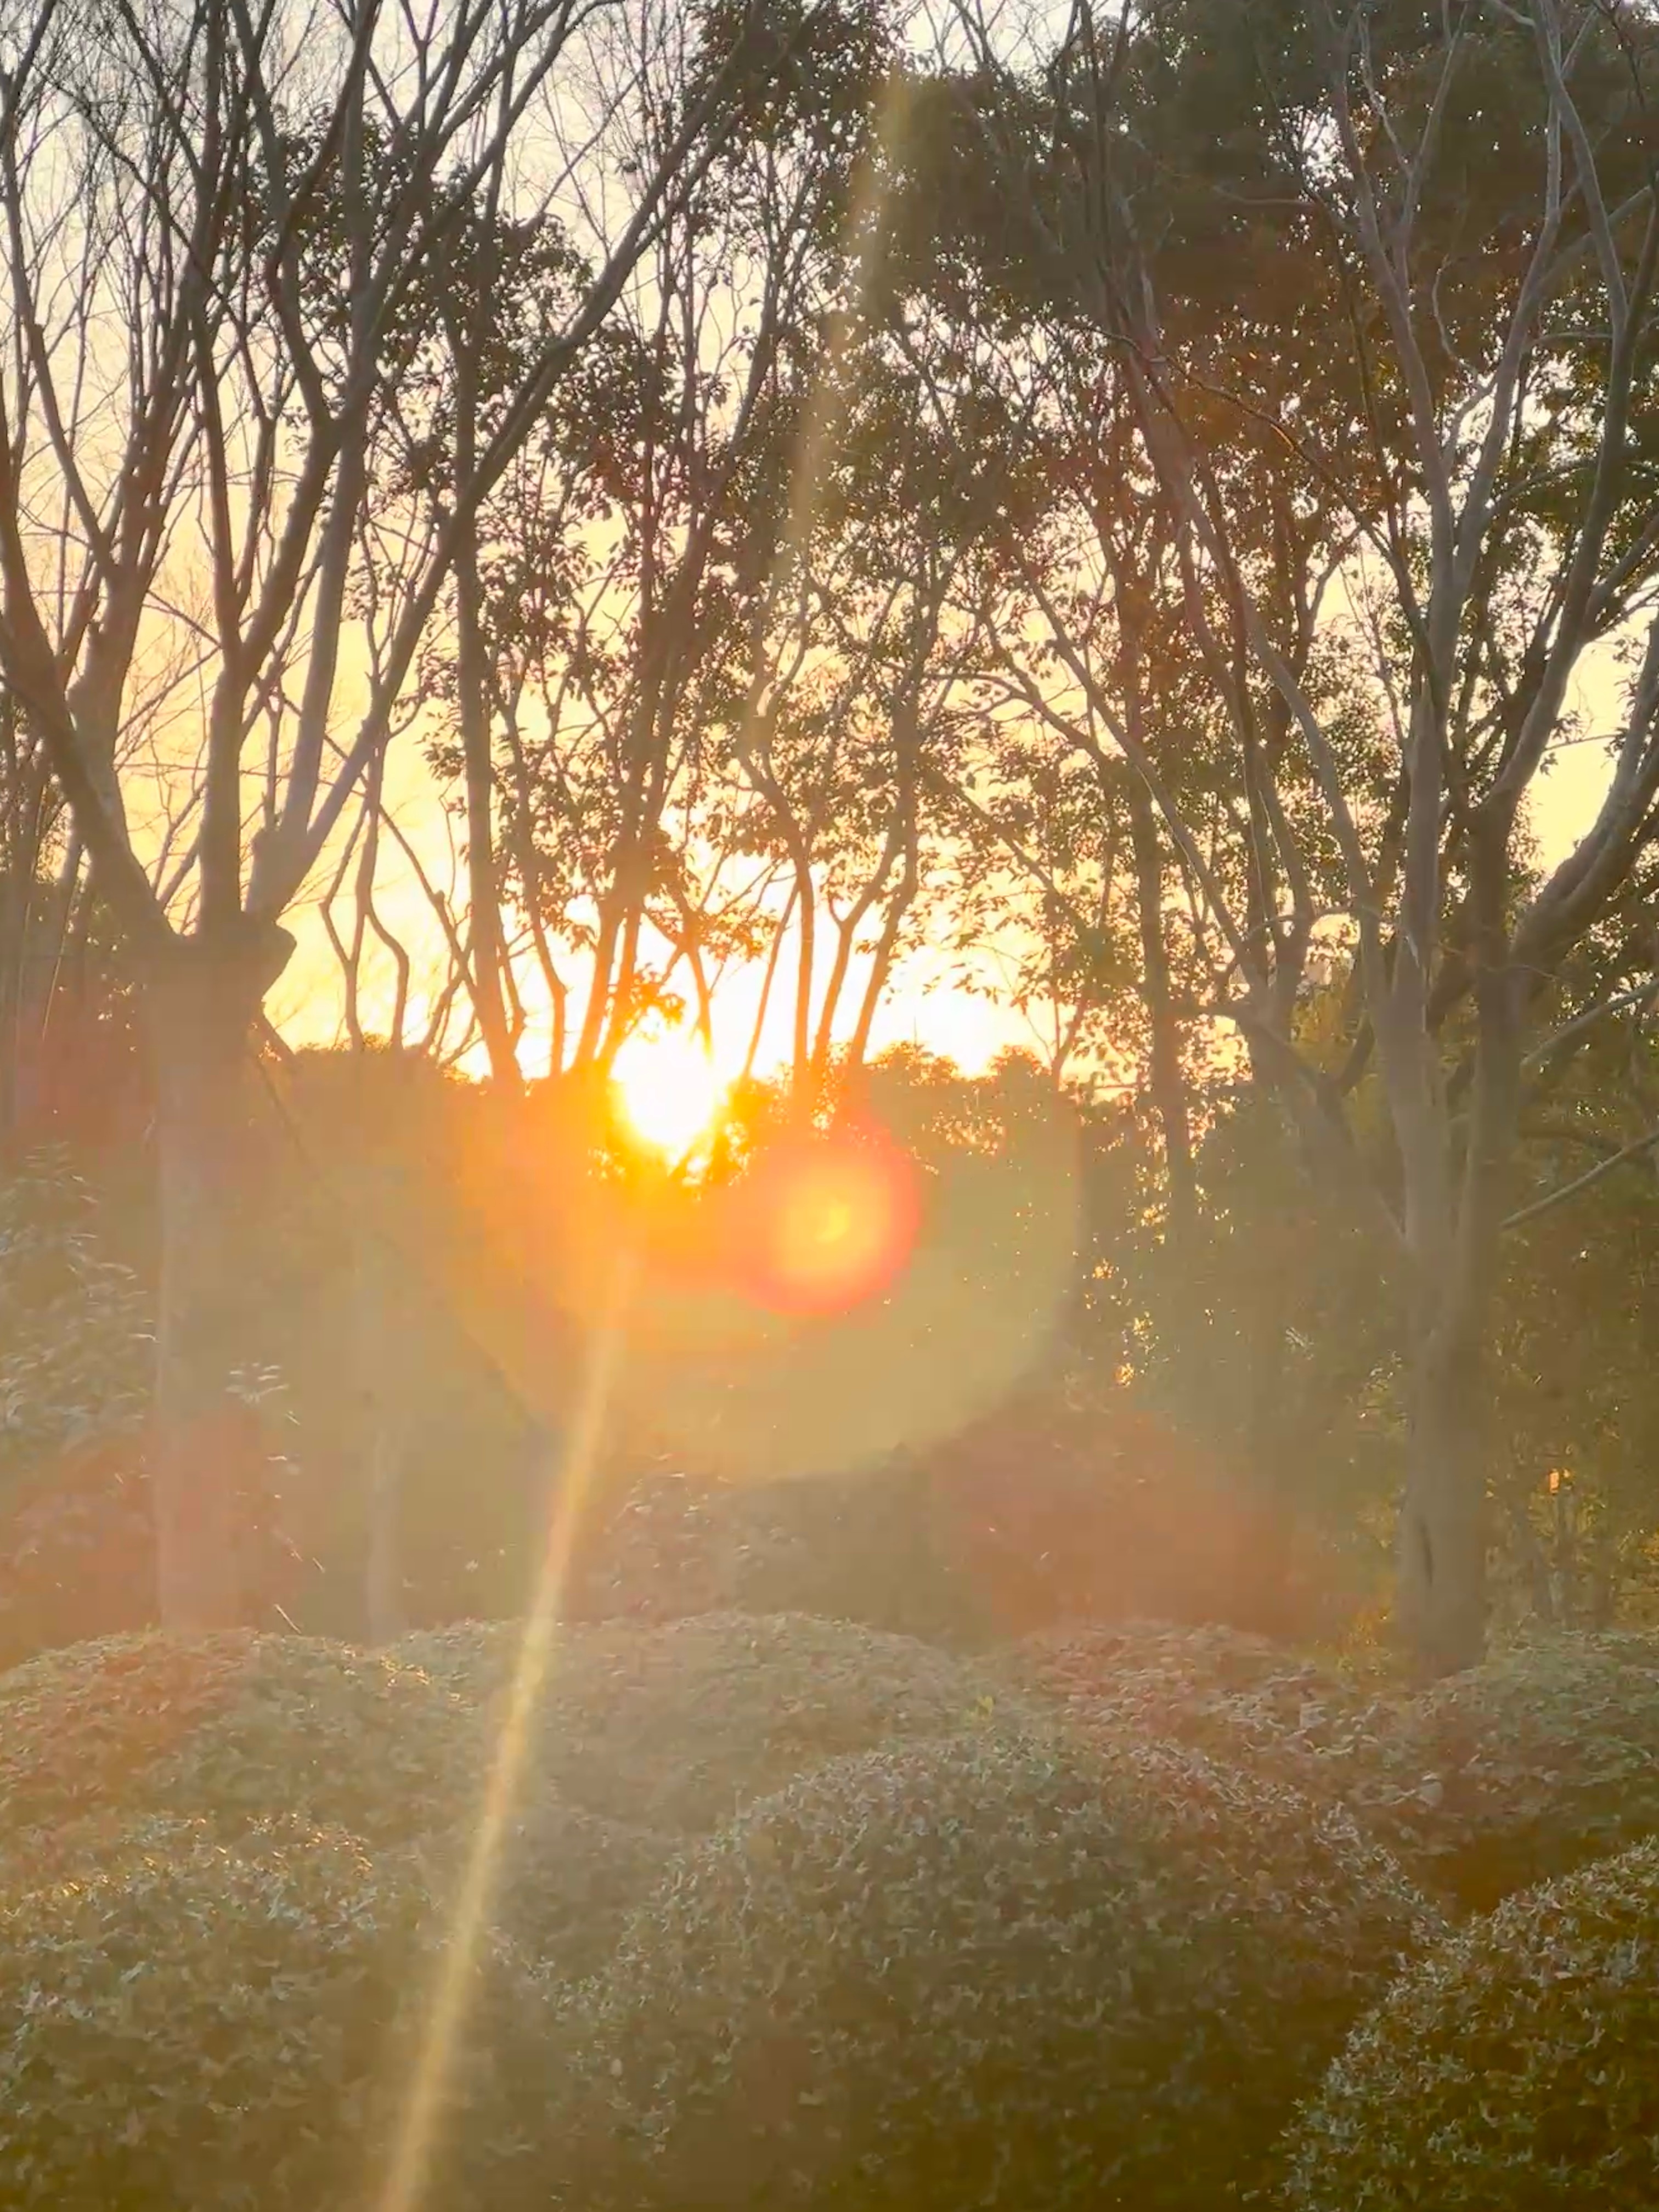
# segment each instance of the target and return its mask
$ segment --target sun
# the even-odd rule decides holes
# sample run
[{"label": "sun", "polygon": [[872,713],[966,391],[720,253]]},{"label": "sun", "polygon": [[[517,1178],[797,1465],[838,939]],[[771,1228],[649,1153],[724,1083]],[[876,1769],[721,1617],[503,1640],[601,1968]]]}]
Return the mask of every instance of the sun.
[{"label": "sun", "polygon": [[634,1032],[619,1048],[611,1065],[611,1080],[623,1117],[634,1134],[645,1145],[675,1163],[688,1158],[714,1129],[729,1089],[700,1039],[685,1030]]}]

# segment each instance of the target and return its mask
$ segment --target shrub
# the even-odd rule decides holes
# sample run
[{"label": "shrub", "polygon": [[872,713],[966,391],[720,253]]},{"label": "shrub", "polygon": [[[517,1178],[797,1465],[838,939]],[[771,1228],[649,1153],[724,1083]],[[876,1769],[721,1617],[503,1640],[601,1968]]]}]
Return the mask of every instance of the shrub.
[{"label": "shrub", "polygon": [[1655,2199],[1659,2120],[1659,1846],[1646,1844],[1519,1898],[1466,1926],[1420,1962],[1356,2030],[1291,2139],[1285,2200],[1289,2212],[1403,2212],[1422,2205],[1448,2212],[1648,2212]]},{"label": "shrub", "polygon": [[[741,1805],[823,1762],[896,1738],[938,1735],[974,1725],[987,1692],[980,1674],[938,1650],[913,1640],[806,1615],[703,1614],[646,1629],[618,1622],[567,1632],[556,1642],[538,1715],[532,1763],[541,1789],[586,1810],[634,1826],[684,1833],[713,1830]],[[484,1709],[501,1695],[520,1631],[507,1624],[450,1637],[437,1656],[447,1682],[473,1679]],[[435,1654],[429,1638],[414,1637],[398,1648],[430,1665]]]},{"label": "shrub", "polygon": [[[491,1917],[506,1937],[531,1961],[573,1979],[600,1970],[615,1952],[631,1911],[649,1895],[681,1845],[681,1838],[594,1814],[536,1786],[532,1778],[523,1808],[507,1823]],[[465,1827],[455,1838],[463,1847],[471,1838]]]},{"label": "shrub", "polygon": [[1376,1710],[1331,1752],[1331,1778],[1363,1823],[1437,1889],[1465,1908],[1486,1910],[1513,1891],[1553,1877],[1659,1830],[1659,1637],[1631,1632],[1554,1640],[1517,1648],[1414,1698]]},{"label": "shrub", "polygon": [[41,1656],[0,1676],[0,1829],[8,1833],[71,1822],[91,1812],[201,1816],[226,1837],[276,1812],[348,1830],[372,1842],[404,1843],[424,1828],[453,1820],[456,1805],[473,1797],[477,1733],[465,1706],[414,1668],[391,1657],[312,1638],[234,1632],[184,1641],[156,1633],[116,1638]]},{"label": "shrub", "polygon": [[1005,1635],[1018,1635],[1082,1619],[1112,1623],[1150,1618],[1194,1623],[1220,1621],[1286,1638],[1328,1638],[1350,1611],[1337,1562],[1308,1523],[1263,1508],[1209,1450],[1118,1391],[1073,1393],[1040,1374],[990,1413],[929,1454],[932,1516],[940,1552]]},{"label": "shrub", "polygon": [[1328,1754],[1335,1747],[1349,1747],[1369,1705],[1339,1675],[1264,1638],[1218,1626],[1193,1628],[1157,1622],[1134,1622],[1115,1627],[1085,1626],[1040,1633],[1010,1649],[1000,1670],[1025,1692],[1058,1701],[1072,1724],[1085,1733],[1173,1741],[1328,1798],[1337,1792]]},{"label": "shrub", "polygon": [[837,1762],[762,1802],[686,1856],[633,1923],[609,1977],[579,1993],[571,2033],[586,2054],[597,2106],[577,2129],[571,2201],[845,2212],[988,2212],[994,2207],[1164,2209],[1231,2198],[1249,2185],[1296,2098],[1312,2086],[1352,2019],[1435,1923],[1431,1909],[1342,1815],[1170,1748],[1127,1747],[1109,1762],[1044,1735],[917,1744]]},{"label": "shrub", "polygon": [[847,1474],[762,1482],[697,1481],[677,1474],[646,1476],[621,1493],[580,1546],[566,1594],[571,1619],[672,1620],[707,1612],[807,1613],[965,1649],[983,1644],[995,1629],[992,1611],[975,1583],[945,1553],[935,1474],[925,1465],[900,1459]]},{"label": "shrub", "polygon": [[[0,1900],[0,2203],[21,2212],[307,2212],[362,2201],[368,2177],[381,2169],[409,2076],[416,2016],[435,1966],[422,1894],[403,1871],[372,1862],[355,1839],[281,1822],[249,1830],[246,1855],[214,1839],[204,1824],[159,1821],[131,1832],[74,1880]],[[522,2067],[539,2048],[544,2002],[504,1950],[489,1942],[477,1955],[468,2021],[451,2076],[439,2202],[483,2210],[526,2201],[537,2147],[521,2126]]]},{"label": "shrub", "polygon": [[0,1492],[37,1468],[100,1438],[137,1431],[147,1411],[154,1358],[153,1328],[143,1289],[130,1270],[103,1251],[97,1233],[94,1196],[62,1152],[46,1151],[33,1156],[19,1172],[0,1182]]},{"label": "shrub", "polygon": [[390,1650],[396,1662],[414,1667],[443,1689],[475,1708],[495,1698],[510,1682],[523,1633],[522,1623],[500,1620],[465,1620],[407,1632]]}]

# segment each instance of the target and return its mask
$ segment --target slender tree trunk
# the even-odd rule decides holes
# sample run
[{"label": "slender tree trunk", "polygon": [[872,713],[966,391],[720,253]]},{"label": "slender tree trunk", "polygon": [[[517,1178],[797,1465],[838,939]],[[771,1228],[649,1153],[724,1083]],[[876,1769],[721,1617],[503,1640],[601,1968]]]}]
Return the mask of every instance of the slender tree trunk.
[{"label": "slender tree trunk", "polygon": [[362,1446],[367,1481],[364,1597],[367,1631],[372,1644],[393,1641],[405,1628],[400,1540],[406,1416],[401,1384],[402,1310],[392,1276],[392,1259],[368,1229],[359,1233],[357,1267],[361,1364],[364,1381]]},{"label": "slender tree trunk", "polygon": [[[459,711],[465,773],[470,982],[472,1000],[494,1083],[515,1091],[522,1079],[503,983],[506,954],[501,922],[500,878],[496,857],[495,815],[495,787],[488,648],[483,622],[483,595],[477,560],[477,517],[469,514],[459,535],[455,562]],[[457,360],[460,368],[458,469],[470,475],[473,464],[476,393],[464,346],[457,345]]]},{"label": "slender tree trunk", "polygon": [[144,1003],[154,1074],[161,1238],[152,1478],[160,1618],[167,1628],[191,1632],[237,1625],[243,1619],[242,1553],[236,1463],[242,1419],[228,1389],[232,1373],[256,1350],[247,1218],[253,1194],[254,1065],[251,1030],[264,995],[293,948],[286,932],[272,931],[267,942],[222,948],[195,939],[177,944],[144,981]]},{"label": "slender tree trunk", "polygon": [[1290,1464],[1294,1424],[1287,1398],[1290,1383],[1285,1354],[1289,1322],[1291,1276],[1282,1256],[1269,1247],[1267,1268],[1248,1330],[1245,1441],[1249,1492],[1243,1559],[1249,1586],[1243,1592],[1254,1624],[1269,1633],[1283,1633],[1287,1625],[1291,1557],[1292,1469]]},{"label": "slender tree trunk", "polygon": [[1168,1192],[1169,1224],[1172,1239],[1178,1242],[1189,1236],[1196,1214],[1196,1192],[1186,1076],[1182,1063],[1181,1031],[1172,994],[1164,914],[1164,866],[1151,797],[1139,777],[1130,775],[1127,785],[1137,887],[1137,903],[1143,956],[1143,994],[1151,1035],[1147,1085],[1164,1137]]},{"label": "slender tree trunk", "polygon": [[1401,1620],[1419,1673],[1430,1680],[1478,1665],[1485,1647],[1486,1541],[1485,1484],[1486,1444],[1479,1319],[1467,1310],[1443,1313],[1419,1335],[1411,1363],[1407,1462],[1399,1530],[1398,1598]]},{"label": "slender tree trunk", "polygon": [[1510,1176],[1519,1129],[1526,974],[1515,961],[1506,929],[1508,829],[1502,815],[1479,825],[1471,846],[1472,907],[1475,918],[1475,1055],[1452,1237],[1428,1267],[1419,1261],[1413,1332],[1408,1465],[1400,1535],[1399,1608],[1420,1672],[1430,1680],[1478,1663],[1485,1651],[1488,1553],[1487,1466],[1489,1425],[1487,1358]]},{"label": "slender tree trunk", "polygon": [[16,869],[6,866],[4,856],[0,854],[0,1158],[7,1153],[15,1131],[19,1108],[21,1066],[27,992],[27,908],[23,885]]}]

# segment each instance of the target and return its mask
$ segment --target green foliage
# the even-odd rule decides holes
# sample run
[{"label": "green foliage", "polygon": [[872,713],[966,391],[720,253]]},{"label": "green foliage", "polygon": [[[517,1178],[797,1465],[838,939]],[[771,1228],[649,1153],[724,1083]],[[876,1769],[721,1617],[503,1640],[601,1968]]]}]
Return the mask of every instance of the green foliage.
[{"label": "green foliage", "polygon": [[1518,1647],[1415,1697],[1362,1716],[1329,1755],[1333,1778],[1358,1818],[1434,1887],[1468,1908],[1486,1909],[1508,1894],[1659,1831],[1659,1637],[1629,1632],[1553,1639]]},{"label": "green foliage", "polygon": [[1023,1692],[1060,1700],[1069,1725],[1089,1737],[1170,1741],[1328,1799],[1339,1795],[1329,1752],[1351,1747],[1370,1703],[1331,1670],[1261,1638],[1221,1626],[1179,1627],[1154,1621],[1074,1629],[1031,1636],[1009,1650],[1000,1665]]},{"label": "green foliage", "polygon": [[669,2206],[835,2207],[837,2212],[969,2212],[969,2208],[1172,2207],[1236,2199],[1250,2187],[1291,2105],[1317,2077],[1352,2019],[1437,1923],[1390,1861],[1363,1844],[1349,1822],[1288,1792],[1164,1747],[1125,1747],[1107,1761],[1042,1734],[918,1744],[841,1761],[763,1802],[685,1858],[632,1924],[611,1977],[580,1991],[571,2010],[597,2104],[580,2130],[573,2201]]},{"label": "green foliage", "polygon": [[1632,1632],[1546,1639],[1504,1651],[1478,1669],[1412,1696],[1371,1696],[1322,1667],[1265,1641],[1221,1628],[1180,1629],[1137,1624],[1035,1637],[1009,1650],[997,1670],[1027,1692],[1061,1698],[1071,1727],[1099,1741],[1167,1739],[1340,1804],[1429,1889],[1461,1911],[1486,1911],[1509,1894],[1659,1832],[1659,1637]]},{"label": "green foliage", "polygon": [[959,1648],[981,1644],[995,1625],[981,1591],[951,1553],[933,1469],[915,1458],[885,1462],[845,1474],[759,1483],[698,1481],[679,1474],[650,1475],[624,1487],[579,1545],[566,1595],[572,1619],[663,1620],[709,1612],[806,1613]]},{"label": "green foliage", "polygon": [[[407,1869],[373,1861],[356,1838],[281,1821],[249,1832],[246,1851],[227,1849],[204,1825],[161,1820],[131,1832],[73,1880],[8,1894],[0,1904],[0,2202],[21,2212],[303,2212],[359,2202],[370,2175],[383,2168],[437,1960],[427,1897]],[[528,2200],[514,2191],[532,2171],[519,2102],[533,2067],[544,2001],[507,1953],[487,1941],[477,1959],[432,2186],[453,2207],[504,2208]]]},{"label": "green foliage", "polygon": [[[525,1779],[523,1800],[506,1825],[489,1909],[491,1923],[532,1964],[569,1981],[601,1971],[615,1953],[632,1912],[649,1896],[683,1844],[679,1836],[607,1818],[575,1805],[545,1788],[533,1772]],[[464,1849],[473,1840],[470,1820],[456,1830],[453,1841]]]},{"label": "green foliage", "polygon": [[[531,1762],[539,1788],[561,1800],[629,1826],[680,1833],[713,1830],[740,1807],[817,1765],[898,1738],[943,1735],[976,1724],[986,1686],[972,1668],[921,1643],[807,1616],[711,1613],[647,1629],[622,1622],[571,1631],[558,1639],[537,1712]],[[510,1623],[407,1638],[398,1655],[419,1666],[432,1658],[452,1685],[470,1680],[486,1717],[498,1713],[521,1630]]]},{"label": "green foliage", "polygon": [[1655,2200],[1655,2143],[1659,2141],[1659,1849],[1648,1843],[1510,1902],[1462,1930],[1419,1963],[1356,2031],[1292,2137],[1284,2201],[1288,2212],[1644,2212]]},{"label": "green foliage", "polygon": [[281,1813],[394,1845],[453,1820],[455,1804],[470,1802],[477,1735],[465,1708],[408,1663],[315,1639],[239,1632],[185,1641],[155,1633],[111,1638],[45,1655],[0,1676],[0,1828],[9,1838],[90,1816],[173,1814],[203,1820],[227,1838]]},{"label": "green foliage", "polygon": [[38,1154],[0,1188],[0,1486],[8,1486],[93,1440],[137,1430],[147,1410],[153,1352],[148,1301],[136,1276],[102,1249],[95,1230],[93,1194],[63,1155]]}]

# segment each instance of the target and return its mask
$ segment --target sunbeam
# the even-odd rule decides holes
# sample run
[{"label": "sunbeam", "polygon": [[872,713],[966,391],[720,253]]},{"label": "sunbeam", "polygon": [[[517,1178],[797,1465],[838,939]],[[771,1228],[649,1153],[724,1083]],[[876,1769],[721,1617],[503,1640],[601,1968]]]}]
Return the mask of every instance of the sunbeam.
[{"label": "sunbeam", "polygon": [[[910,78],[898,69],[886,79],[876,112],[871,143],[854,175],[843,232],[844,246],[852,269],[851,298],[836,319],[820,371],[807,399],[791,473],[788,507],[769,589],[772,609],[775,608],[811,539],[831,456],[837,444],[848,404],[847,369],[849,344],[876,271],[894,182],[895,157],[910,126],[913,96]],[[763,662],[749,699],[739,749],[746,752],[763,726],[766,680]]]},{"label": "sunbeam", "polygon": [[[619,1261],[610,1300],[592,1335],[578,1413],[570,1432],[534,1604],[526,1628],[512,1691],[386,2185],[378,2199],[379,2212],[416,2212],[431,2162],[447,2076],[464,2021],[471,1962],[487,1917],[504,1831],[517,1795],[533,1715],[551,1662],[559,1601],[592,1478],[625,1337],[628,1304],[636,1270],[636,1255],[630,1251]],[[783,588],[811,538],[825,477],[837,442],[847,404],[846,368],[850,338],[875,272],[893,181],[894,159],[910,122],[910,88],[901,70],[887,80],[876,113],[872,140],[855,179],[843,234],[853,272],[853,298],[840,319],[808,404],[791,476],[789,514],[773,580],[774,592]],[[763,700],[757,687],[746,715],[745,743],[759,725]]]},{"label": "sunbeam", "polygon": [[486,1924],[505,1829],[516,1800],[535,1713],[551,1662],[561,1595],[593,1479],[626,1338],[629,1310],[637,1274],[637,1251],[629,1243],[618,1255],[607,1300],[591,1335],[582,1382],[562,1462],[540,1574],[517,1661],[507,1714],[503,1721],[386,2183],[377,2199],[380,2212],[416,2212],[428,2172],[449,2069],[465,2022],[469,1979],[480,1935]]}]

